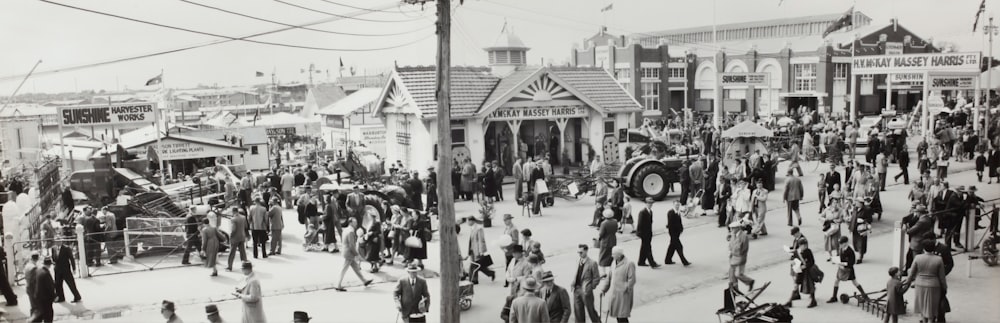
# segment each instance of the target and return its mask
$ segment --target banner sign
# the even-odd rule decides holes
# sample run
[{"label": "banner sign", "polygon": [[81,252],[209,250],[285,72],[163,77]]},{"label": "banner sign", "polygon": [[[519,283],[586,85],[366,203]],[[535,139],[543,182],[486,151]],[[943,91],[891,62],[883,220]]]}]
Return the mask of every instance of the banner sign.
[{"label": "banner sign", "polygon": [[768,73],[721,73],[721,84],[723,87],[738,86],[750,86],[765,85],[768,81]]},{"label": "banner sign", "polygon": [[930,80],[929,88],[931,91],[948,90],[965,90],[974,89],[974,76],[935,76],[931,75]]},{"label": "banner sign", "polygon": [[904,46],[902,42],[887,42],[885,43],[886,47],[885,52],[888,55],[899,55],[903,54],[903,50]]},{"label": "banner sign", "polygon": [[924,74],[920,73],[900,73],[898,74],[891,74],[890,76],[892,83],[901,83],[905,82],[910,83],[919,83],[924,81]]},{"label": "banner sign", "polygon": [[286,127],[284,128],[270,128],[266,129],[267,135],[269,137],[279,137],[289,135],[296,135],[296,127]]},{"label": "banner sign", "polygon": [[860,56],[854,57],[852,63],[852,71],[855,75],[864,74],[879,74],[915,72],[943,72],[980,73],[981,52],[966,52],[964,53],[936,53],[893,55]]},{"label": "banner sign", "polygon": [[559,106],[555,107],[535,107],[525,108],[503,107],[497,109],[490,114],[486,119],[488,121],[513,120],[533,120],[559,118],[570,118],[585,117],[589,114],[587,108],[582,106]]},{"label": "banner sign", "polygon": [[60,125],[65,126],[119,125],[123,124],[144,123],[152,123],[155,119],[155,110],[156,104],[148,102],[131,102],[122,104],[100,105],[68,106],[58,108],[59,119]]}]

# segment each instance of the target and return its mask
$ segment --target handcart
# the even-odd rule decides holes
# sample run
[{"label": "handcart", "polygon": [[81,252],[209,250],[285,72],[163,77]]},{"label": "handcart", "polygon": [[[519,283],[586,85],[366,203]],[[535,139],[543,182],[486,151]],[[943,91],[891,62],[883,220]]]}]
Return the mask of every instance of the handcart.
[{"label": "handcart", "polygon": [[[724,307],[720,309],[716,312],[719,322],[756,322],[750,319],[756,316],[750,314],[759,312],[762,306],[757,305],[755,301],[770,284],[770,282],[766,282],[757,289],[752,289],[745,293],[729,288],[724,289]],[[771,304],[764,304],[766,306]]]},{"label": "handcart", "polygon": [[479,270],[479,264],[474,261],[470,261],[472,272],[464,272],[464,267],[462,278],[459,283],[459,305],[461,310],[467,310],[471,308],[474,291],[474,284],[467,278]]},{"label": "handcart", "polygon": [[[888,294],[886,289],[875,292],[862,294],[856,292],[851,295],[843,294],[839,295],[839,300],[845,304],[849,303],[852,299],[857,301],[857,305],[867,312],[875,315],[881,319],[888,314],[888,300],[887,298]],[[903,307],[907,307],[908,302],[904,298]]]}]

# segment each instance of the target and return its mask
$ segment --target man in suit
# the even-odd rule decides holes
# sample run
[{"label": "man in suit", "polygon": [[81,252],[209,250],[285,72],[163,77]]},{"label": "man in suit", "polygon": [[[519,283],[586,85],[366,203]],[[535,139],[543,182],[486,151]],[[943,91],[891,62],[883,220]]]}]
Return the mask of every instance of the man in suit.
[{"label": "man in suit", "polygon": [[748,285],[748,290],[753,290],[755,280],[745,275],[744,272],[747,261],[749,242],[748,233],[751,229],[751,224],[745,223],[741,220],[737,220],[732,222],[729,226],[731,230],[729,242],[729,284],[731,289],[738,290],[738,282],[742,282]]},{"label": "man in suit", "polygon": [[40,266],[35,269],[33,273],[36,287],[31,293],[31,297],[35,300],[36,312],[32,322],[53,322],[54,315],[53,304],[56,299],[56,294],[55,285],[52,276],[48,267],[52,265],[52,259],[46,258],[44,262],[44,266]]},{"label": "man in suit", "polygon": [[36,314],[37,309],[36,304],[37,300],[35,296],[38,287],[36,281],[38,276],[36,272],[41,265],[39,262],[39,254],[37,251],[33,251],[30,257],[30,261],[25,266],[23,270],[25,281],[25,285],[26,293],[28,297],[30,306],[30,310],[29,312],[32,316]]},{"label": "man in suit", "polygon": [[588,314],[592,323],[596,323],[600,322],[600,316],[594,305],[594,296],[593,292],[600,280],[600,276],[597,262],[587,256],[589,247],[587,244],[578,244],[578,253],[580,257],[572,286],[573,296],[575,322],[581,323],[586,321]]},{"label": "man in suit", "polygon": [[202,243],[200,239],[199,220],[197,216],[192,212],[188,212],[188,215],[185,220],[185,236],[186,236],[184,253],[182,257],[182,264],[186,265],[190,264],[189,259],[191,251],[195,251],[200,252]]},{"label": "man in suit", "polygon": [[678,211],[682,207],[679,202],[675,201],[672,209],[668,211],[667,220],[667,228],[670,239],[664,263],[669,265],[674,263],[672,259],[675,252],[679,255],[681,261],[684,266],[688,266],[691,264],[684,255],[683,250],[683,246],[679,238],[684,229],[681,217]]},{"label": "man in suit", "polygon": [[[946,244],[950,247],[953,245],[958,248],[965,248],[958,240],[960,231],[961,219],[965,215],[962,211],[964,204],[964,198],[961,193],[957,192],[952,188],[945,184],[946,189],[943,193],[943,198],[944,206],[942,218],[940,226],[945,233],[944,239]],[[960,185],[959,188],[964,190],[964,186]]]},{"label": "man in suit", "polygon": [[[681,190],[680,196],[680,200],[682,204],[687,204],[688,197],[691,192],[692,184],[690,173],[690,161],[684,160],[682,165],[678,172],[679,173]],[[701,164],[696,162],[695,164]]]},{"label": "man in suit", "polygon": [[[706,177],[704,163],[704,157],[700,156],[696,162],[692,163],[688,169],[688,174],[690,178],[690,192],[695,195],[699,190],[703,189],[704,181],[705,183]],[[681,204],[685,204],[683,200]]]},{"label": "man in suit", "polygon": [[[240,257],[241,263],[247,261],[245,243],[250,233],[249,224],[247,218],[238,210],[240,209],[234,207],[232,210],[233,214],[233,217],[231,221],[230,242],[230,254],[229,252],[227,271],[232,271],[232,267],[234,259],[238,251]],[[275,205],[273,207],[279,207],[281,206]]]},{"label": "man in suit", "polygon": [[532,166],[531,172],[529,174],[528,187],[529,185],[529,192],[534,192],[534,199],[532,205],[531,214],[536,215],[540,215],[540,207],[541,199],[546,195],[537,193],[535,190],[536,181],[545,181],[545,175],[542,167]]},{"label": "man in suit", "polygon": [[411,322],[411,319],[420,319],[419,321],[423,322],[423,317],[430,305],[430,298],[427,283],[423,278],[418,277],[418,273],[420,269],[414,262],[407,267],[408,279],[400,279],[393,293],[396,306],[404,322]]},{"label": "man in suit", "polygon": [[569,322],[572,310],[570,303],[570,298],[567,291],[554,283],[554,276],[551,271],[546,271],[541,274],[542,287],[540,292],[541,296],[545,301],[549,315],[549,322],[560,323],[564,323]]},{"label": "man in suit", "polygon": [[645,207],[638,214],[636,230],[636,235],[640,238],[641,242],[638,261],[638,266],[650,266],[655,269],[660,266],[656,264],[652,254],[651,247],[653,215],[652,206],[655,201],[652,197],[647,197],[645,200]]},{"label": "man in suit", "polygon": [[[277,204],[277,200],[273,198],[271,207],[267,212],[267,221],[270,225],[264,227],[269,229],[271,234],[271,244],[270,255],[280,255],[282,251],[282,231],[284,227],[283,220],[283,214],[281,208]],[[312,215],[310,216],[315,223],[318,222],[318,216],[311,216],[316,214],[316,204],[310,199],[306,204],[307,214],[311,211]]]},{"label": "man in suit", "polygon": [[92,209],[84,213],[86,214],[82,220],[82,224],[85,230],[86,242],[86,261],[89,266],[102,266],[101,259],[101,242],[104,236],[98,233],[102,232],[100,222],[94,215],[95,212]]},{"label": "man in suit", "polygon": [[537,290],[539,286],[536,280],[532,277],[524,278],[524,282],[521,286],[523,293],[511,302],[510,311],[510,323],[523,323],[548,322],[549,318],[548,308],[544,300],[538,296]]},{"label": "man in suit", "polygon": [[877,186],[880,191],[885,191],[886,179],[887,179],[888,157],[888,151],[883,151],[876,156],[875,163],[876,170],[878,178],[878,186]]},{"label": "man in suit", "polygon": [[792,213],[794,212],[800,226],[802,224],[801,215],[799,209],[799,202],[802,198],[804,190],[800,179],[793,174],[788,174],[788,182],[786,183],[786,187],[783,194],[783,199],[786,203],[787,215],[787,225],[792,227]]},{"label": "man in suit", "polygon": [[831,194],[833,192],[836,185],[841,184],[841,176],[836,170],[836,166],[831,164],[828,174],[824,178],[826,191],[827,195]]},{"label": "man in suit", "polygon": [[54,274],[55,278],[55,286],[56,298],[55,302],[65,302],[65,297],[63,287],[63,281],[67,284],[74,297],[73,303],[77,303],[82,299],[75,283],[74,273],[76,270],[76,262],[74,258],[72,248],[66,245],[61,240],[56,240],[56,245],[51,252],[51,256],[55,258]]},{"label": "man in suit", "polygon": [[280,179],[280,187],[282,191],[283,197],[285,204],[285,208],[288,209],[292,208],[292,204],[293,200],[292,196],[292,192],[294,189],[294,184],[295,180],[293,175],[289,170],[285,170],[282,175]]},{"label": "man in suit", "polygon": [[522,185],[524,178],[523,173],[522,162],[521,158],[517,158],[511,168],[512,172],[512,176],[515,181],[515,200],[521,199],[523,190],[523,185]]},{"label": "man in suit", "polygon": [[267,248],[267,231],[269,227],[267,211],[263,205],[263,200],[258,199],[254,205],[248,210],[249,217],[248,221],[249,221],[253,246],[253,255],[255,259],[258,258],[258,248],[259,246],[261,256],[266,259],[268,255]]}]

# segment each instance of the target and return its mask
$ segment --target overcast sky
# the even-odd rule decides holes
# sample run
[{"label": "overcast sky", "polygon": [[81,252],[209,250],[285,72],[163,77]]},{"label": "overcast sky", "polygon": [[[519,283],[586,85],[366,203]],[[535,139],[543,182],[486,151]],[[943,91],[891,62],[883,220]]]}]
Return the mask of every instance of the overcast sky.
[{"label": "overcast sky", "polygon": [[[166,85],[174,88],[216,84],[223,86],[268,83],[273,70],[281,83],[308,82],[308,75],[299,72],[313,63],[322,73],[314,73],[314,82],[333,80],[339,73],[339,59],[358,72],[384,70],[399,65],[431,65],[435,62],[434,4],[429,2],[425,8],[382,0],[279,0],[310,9],[342,15],[360,11],[337,4],[385,10],[357,16],[368,21],[345,19],[310,27],[333,32],[378,35],[405,33],[391,36],[351,36],[296,29],[252,39],[283,44],[334,49],[366,49],[410,45],[381,51],[326,51],[283,47],[238,41],[98,67],[34,76],[26,82],[20,93],[96,90],[143,89],[146,80],[164,71]],[[536,65],[543,59],[558,63],[566,61],[573,46],[593,34],[605,23],[615,35],[713,24],[713,0],[468,0],[454,11],[452,42],[453,65],[486,65],[486,56],[481,49],[493,43],[506,20],[530,48],[527,61]],[[36,61],[43,60],[37,71],[46,71],[181,48],[211,42],[220,38],[136,23],[33,0],[4,0],[0,12],[0,97],[11,94],[21,79],[10,77],[27,73]],[[973,18],[980,0],[856,0],[858,9],[874,19],[873,24],[888,24],[891,17],[898,17],[900,24],[921,36],[957,43],[960,51],[983,51],[981,33],[972,34]],[[51,0],[73,6],[235,38],[284,27],[226,13],[175,0],[107,0],[101,1]],[[743,0],[717,0],[715,19],[718,24],[845,12],[855,0],[783,0]],[[271,0],[185,0],[297,26],[331,17],[327,14],[299,8]],[[1000,9],[999,0],[988,0],[987,13]],[[613,1],[614,9],[605,13],[599,11]],[[265,78],[254,77],[256,71],[265,72]]]}]

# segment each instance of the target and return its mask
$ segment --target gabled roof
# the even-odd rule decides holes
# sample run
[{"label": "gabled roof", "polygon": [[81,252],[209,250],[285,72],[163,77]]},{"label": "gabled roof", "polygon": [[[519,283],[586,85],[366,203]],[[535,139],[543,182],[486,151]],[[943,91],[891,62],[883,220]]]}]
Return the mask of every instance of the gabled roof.
[{"label": "gabled roof", "polygon": [[349,115],[358,109],[370,104],[373,104],[379,97],[381,89],[377,88],[362,88],[342,99],[316,112],[316,114],[323,115],[336,115],[340,116]]},{"label": "gabled roof", "polygon": [[304,108],[300,113],[301,116],[306,117],[311,117],[317,112],[326,108],[338,101],[348,96],[339,85],[331,84],[321,84],[313,87],[308,91]]},{"label": "gabled roof", "polygon": [[520,87],[521,84],[542,72],[543,68],[523,68],[517,70],[500,80],[489,97],[484,101],[484,109],[488,109],[490,105],[502,104],[501,100],[506,101],[504,97],[508,98],[512,91]]},{"label": "gabled roof", "polygon": [[581,100],[589,100],[596,104],[598,109],[602,109],[610,113],[640,111],[643,107],[624,90],[605,69],[594,67],[548,67],[555,79],[564,81],[569,85],[567,89],[573,92],[578,92]]},{"label": "gabled roof", "polygon": [[[450,93],[451,103],[451,117],[456,118],[469,118],[478,110],[500,80],[501,79],[490,74],[489,68],[479,67],[452,67],[451,72],[451,89]],[[423,118],[432,118],[436,116],[437,109],[436,92],[436,71],[434,66],[418,66],[397,68],[379,98],[379,109],[383,104],[388,94],[389,86],[393,84],[402,88],[412,99]]]}]

